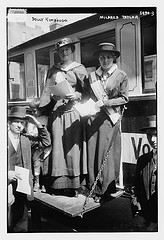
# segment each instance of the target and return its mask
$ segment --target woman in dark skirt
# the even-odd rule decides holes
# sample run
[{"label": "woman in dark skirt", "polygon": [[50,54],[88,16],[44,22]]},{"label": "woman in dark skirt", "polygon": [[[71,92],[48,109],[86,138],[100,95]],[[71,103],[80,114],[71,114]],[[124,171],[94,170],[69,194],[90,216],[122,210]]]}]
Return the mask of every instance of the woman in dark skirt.
[{"label": "woman in dark skirt", "polygon": [[[84,93],[84,81],[87,76],[87,71],[83,65],[72,60],[72,56],[75,49],[75,44],[78,42],[74,42],[69,38],[63,38],[56,45],[55,51],[57,51],[61,61],[56,65],[55,65],[49,70],[45,87],[40,100],[40,107],[45,109],[54,104],[53,109],[49,116],[49,126],[48,128],[52,137],[52,152],[47,170],[50,177],[48,184],[49,189],[55,194],[59,194],[73,196],[77,195],[77,190],[82,184],[83,177],[87,172],[87,167],[85,149],[83,146],[83,125],[81,121],[80,116],[73,108],[74,103],[81,101]],[[56,86],[54,85],[60,82],[62,78],[66,80],[70,84],[73,89],[73,93],[68,94],[63,100],[59,98],[51,92],[50,87]]]},{"label": "woman in dark skirt", "polygon": [[116,192],[116,188],[115,183],[119,176],[121,152],[121,135],[120,124],[122,112],[124,106],[128,101],[128,81],[127,76],[124,71],[119,70],[117,66],[114,62],[120,55],[120,52],[115,50],[115,46],[110,43],[100,43],[98,51],[94,52],[94,56],[98,58],[100,63],[100,67],[89,75],[89,86],[87,86],[88,90],[90,87],[90,97],[97,102],[95,103],[99,109],[98,113],[90,117],[87,122],[87,145],[88,167],[88,183],[90,190],[93,185],[104,159],[109,148],[111,148],[103,169],[97,182],[93,195],[95,202],[99,202],[103,196]]}]

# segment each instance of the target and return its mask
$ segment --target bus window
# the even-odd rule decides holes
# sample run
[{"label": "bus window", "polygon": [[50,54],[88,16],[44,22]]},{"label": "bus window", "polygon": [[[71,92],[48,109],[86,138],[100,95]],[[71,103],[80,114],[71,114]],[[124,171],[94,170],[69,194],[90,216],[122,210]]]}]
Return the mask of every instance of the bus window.
[{"label": "bus window", "polygon": [[8,75],[9,81],[8,88],[8,96],[9,100],[25,100],[25,78],[24,61],[24,55],[18,55],[20,56],[16,56],[10,59],[9,58],[8,65]]},{"label": "bus window", "polygon": [[40,49],[36,51],[36,67],[37,75],[38,91],[38,95],[40,96],[43,90],[44,86],[46,80],[47,72],[50,66],[50,57],[49,52],[50,52],[49,48],[43,48],[45,49]]},{"label": "bus window", "polygon": [[81,61],[82,63],[86,68],[88,72],[89,73],[97,68],[98,68],[99,64],[98,60],[93,56],[94,50],[95,52],[98,47],[98,45],[102,42],[110,42],[114,44],[115,44],[115,30],[114,29],[110,30],[109,31],[94,35],[81,39]]},{"label": "bus window", "polygon": [[142,51],[142,77],[143,81],[142,82],[143,89],[143,93],[151,93],[156,92],[156,80],[157,82],[156,75],[156,68],[157,70],[156,61],[157,56],[156,41],[156,21],[155,16],[147,16],[142,18],[141,19],[141,23]]}]

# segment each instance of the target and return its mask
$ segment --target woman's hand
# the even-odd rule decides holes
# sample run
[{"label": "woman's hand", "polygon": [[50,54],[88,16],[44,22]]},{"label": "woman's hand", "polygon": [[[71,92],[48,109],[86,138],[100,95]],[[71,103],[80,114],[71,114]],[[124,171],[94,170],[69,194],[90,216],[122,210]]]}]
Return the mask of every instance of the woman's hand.
[{"label": "woman's hand", "polygon": [[76,98],[76,94],[74,93],[76,92],[72,93],[66,95],[66,99],[71,100],[75,100]]},{"label": "woman's hand", "polygon": [[14,171],[10,170],[9,172],[8,170],[8,180],[9,182],[19,180],[17,179],[21,180],[20,174],[16,173],[16,171]]},{"label": "woman's hand", "polygon": [[95,104],[95,107],[98,111],[103,105],[104,107],[104,104],[102,100],[98,100]]},{"label": "woman's hand", "polygon": [[58,96],[51,94],[51,99],[55,100],[56,101],[60,100],[61,99],[60,96]]}]

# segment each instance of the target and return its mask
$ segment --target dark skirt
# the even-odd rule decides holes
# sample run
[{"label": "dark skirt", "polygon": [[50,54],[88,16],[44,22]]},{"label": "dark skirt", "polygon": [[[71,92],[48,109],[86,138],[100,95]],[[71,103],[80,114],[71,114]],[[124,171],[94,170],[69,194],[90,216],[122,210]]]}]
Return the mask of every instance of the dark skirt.
[{"label": "dark skirt", "polygon": [[[112,142],[113,141],[113,144],[107,160],[104,167],[96,186],[94,193],[102,195],[107,189],[110,183],[118,179],[119,175],[120,166],[121,152],[121,138],[120,125],[120,121],[117,122],[115,126],[112,126],[111,122],[109,118],[104,111],[102,111],[96,115],[89,118],[87,122],[87,126],[86,130],[87,130],[86,136],[87,140],[87,146],[88,168],[88,185],[90,190],[96,178],[107,151]],[[114,142],[113,140],[114,136]]]},{"label": "dark skirt", "polygon": [[51,114],[50,121],[50,126],[52,138],[52,151],[51,155],[49,159],[49,174],[51,178],[51,187],[54,189],[75,188],[79,188],[82,180],[81,176],[87,174],[86,148],[85,134],[84,129],[84,125],[78,113],[74,111],[71,105],[67,106],[60,107]]}]

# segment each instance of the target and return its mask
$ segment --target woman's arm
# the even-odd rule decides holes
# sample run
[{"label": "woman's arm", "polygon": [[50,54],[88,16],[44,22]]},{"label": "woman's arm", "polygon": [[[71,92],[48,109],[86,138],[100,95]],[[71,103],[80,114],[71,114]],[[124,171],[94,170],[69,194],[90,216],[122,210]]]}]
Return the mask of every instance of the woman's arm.
[{"label": "woman's arm", "polygon": [[77,82],[75,90],[75,99],[82,99],[85,95],[85,90],[86,92],[85,85],[86,79],[88,79],[88,74],[86,68],[82,65],[78,66],[78,67],[73,69],[73,71],[77,79]]},{"label": "woman's arm", "polygon": [[124,76],[123,80],[120,84],[120,88],[119,92],[118,97],[109,99],[107,100],[103,100],[104,105],[108,107],[114,106],[118,106],[126,104],[128,101],[128,95],[129,89],[127,76]]},{"label": "woman's arm", "polygon": [[53,74],[54,74],[59,70],[55,67],[57,66],[54,66],[48,70],[45,84],[43,91],[40,98],[40,102],[39,107],[41,108],[45,108],[43,109],[47,111],[45,112],[50,112],[49,110],[53,109],[53,108],[56,103],[58,99],[55,99],[54,95],[53,97],[49,88],[49,83],[50,85],[51,80],[50,80]]}]

